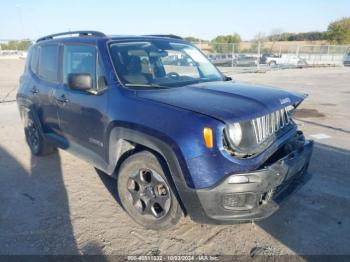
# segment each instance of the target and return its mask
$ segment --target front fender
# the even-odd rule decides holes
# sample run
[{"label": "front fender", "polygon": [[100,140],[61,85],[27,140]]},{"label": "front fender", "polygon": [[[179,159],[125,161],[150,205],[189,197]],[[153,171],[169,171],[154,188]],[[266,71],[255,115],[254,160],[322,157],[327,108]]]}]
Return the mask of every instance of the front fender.
[{"label": "front fender", "polygon": [[[168,165],[178,166],[180,172],[174,172],[173,176],[177,177],[186,182],[185,175],[183,172],[188,172],[183,155],[175,142],[168,137],[159,133],[158,131],[152,130],[148,130],[148,128],[132,127],[133,128],[127,127],[127,123],[118,123],[118,126],[110,128],[108,145],[109,165],[107,173],[111,175],[114,171],[118,161],[125,152],[133,148],[134,143],[150,149],[158,153],[166,160]],[[153,135],[157,133],[157,136]]]},{"label": "front fender", "polygon": [[196,221],[205,216],[203,209],[198,204],[200,203],[197,195],[194,190],[188,187],[186,179],[190,178],[190,176],[184,174],[188,171],[184,159],[180,150],[176,145],[175,142],[170,140],[170,138],[162,136],[162,139],[148,134],[143,131],[132,129],[125,127],[118,126],[111,129],[109,144],[109,153],[110,159],[109,174],[113,173],[117,163],[124,151],[119,148],[124,141],[139,144],[159,154],[165,161],[170,173],[168,178],[175,188],[175,193],[177,196],[186,213],[189,213],[192,219]]}]

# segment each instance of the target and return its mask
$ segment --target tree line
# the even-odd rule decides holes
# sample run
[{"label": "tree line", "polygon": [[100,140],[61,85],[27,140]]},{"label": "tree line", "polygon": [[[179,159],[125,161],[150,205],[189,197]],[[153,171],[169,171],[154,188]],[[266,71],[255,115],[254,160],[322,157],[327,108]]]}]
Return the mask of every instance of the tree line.
[{"label": "tree line", "polygon": [[[281,32],[273,33],[266,37],[261,34],[259,34],[252,42],[262,41],[270,41],[274,42],[279,41],[307,41],[326,40],[333,44],[350,44],[350,17],[345,17],[329,24],[327,31],[321,32],[315,32],[293,33]],[[214,49],[218,52],[226,52],[233,47],[222,45],[228,43],[241,43],[241,38],[239,34],[235,33],[230,35],[220,35],[211,40],[205,40],[191,36],[185,37],[184,39],[191,42],[196,43],[212,43]],[[32,41],[28,40],[22,40],[18,41],[14,40],[6,43],[0,43],[0,50],[26,50],[32,45]]]},{"label": "tree line", "polygon": [[319,32],[315,32],[293,33],[286,33],[274,34],[267,37],[268,41],[308,41],[325,40],[331,43],[336,44],[350,44],[350,17],[346,17],[341,19],[340,19],[329,24],[327,31]]},{"label": "tree line", "polygon": [[275,41],[277,38],[277,41],[308,41],[325,40],[329,40],[329,38],[327,32],[314,32],[294,33],[284,33],[286,32],[279,34],[275,35],[271,35],[266,38],[266,40],[271,41]]},{"label": "tree line", "polygon": [[0,43],[0,50],[26,50],[32,45],[32,41],[28,40],[12,40],[14,41],[9,41],[6,43]]},{"label": "tree line", "polygon": [[[308,41],[325,40],[331,43],[336,44],[350,44],[350,17],[346,17],[330,23],[326,31],[320,32],[306,32],[300,33],[276,32],[272,33],[268,36],[264,36],[261,34],[257,35],[255,41],[273,41],[271,42],[280,41]],[[205,40],[201,39],[191,36],[184,38],[188,41],[198,43],[200,42],[205,43],[212,43],[213,45],[223,43],[241,43],[241,37],[236,33],[231,35],[220,35],[211,40]]]}]

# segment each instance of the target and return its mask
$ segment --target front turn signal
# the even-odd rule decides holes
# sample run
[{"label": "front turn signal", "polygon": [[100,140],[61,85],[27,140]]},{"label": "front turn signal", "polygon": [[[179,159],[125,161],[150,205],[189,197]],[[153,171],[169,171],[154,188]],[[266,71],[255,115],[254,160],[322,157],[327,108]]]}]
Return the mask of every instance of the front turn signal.
[{"label": "front turn signal", "polygon": [[213,148],[213,130],[210,128],[206,127],[205,129],[204,127],[203,134],[205,143],[208,149],[209,148]]}]

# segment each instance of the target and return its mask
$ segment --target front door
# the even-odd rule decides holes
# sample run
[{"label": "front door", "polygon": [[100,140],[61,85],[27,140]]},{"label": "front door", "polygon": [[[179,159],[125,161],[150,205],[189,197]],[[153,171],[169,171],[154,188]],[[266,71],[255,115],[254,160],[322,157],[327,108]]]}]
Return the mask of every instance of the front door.
[{"label": "front door", "polygon": [[[103,157],[105,144],[104,135],[107,123],[106,115],[107,109],[107,100],[108,90],[105,85],[101,85],[106,81],[96,81],[104,76],[97,63],[98,59],[96,47],[91,45],[69,44],[63,46],[63,70],[62,84],[55,94],[58,105],[58,112],[60,127],[62,134],[68,141],[76,144]],[[70,89],[67,83],[68,75],[72,73],[76,74],[83,73],[92,75],[94,89],[95,93]],[[100,92],[102,88],[104,91]]]}]

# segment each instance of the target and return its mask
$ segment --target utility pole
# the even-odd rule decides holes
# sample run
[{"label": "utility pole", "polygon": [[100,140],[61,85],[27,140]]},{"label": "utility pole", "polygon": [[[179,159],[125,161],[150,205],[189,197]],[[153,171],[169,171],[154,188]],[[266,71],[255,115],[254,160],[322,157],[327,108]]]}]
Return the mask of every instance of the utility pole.
[{"label": "utility pole", "polygon": [[22,11],[21,6],[20,4],[16,4],[16,8],[18,13],[20,26],[21,27],[22,39],[25,39],[24,22],[23,24]]},{"label": "utility pole", "polygon": [[234,58],[235,52],[234,47],[235,49],[235,43],[232,43],[232,47],[231,54],[232,58],[231,56],[231,66],[233,69],[234,63]]},{"label": "utility pole", "polygon": [[260,65],[261,51],[261,43],[262,42],[258,41],[258,51],[257,49],[258,55],[257,66],[257,70],[260,70]]}]

